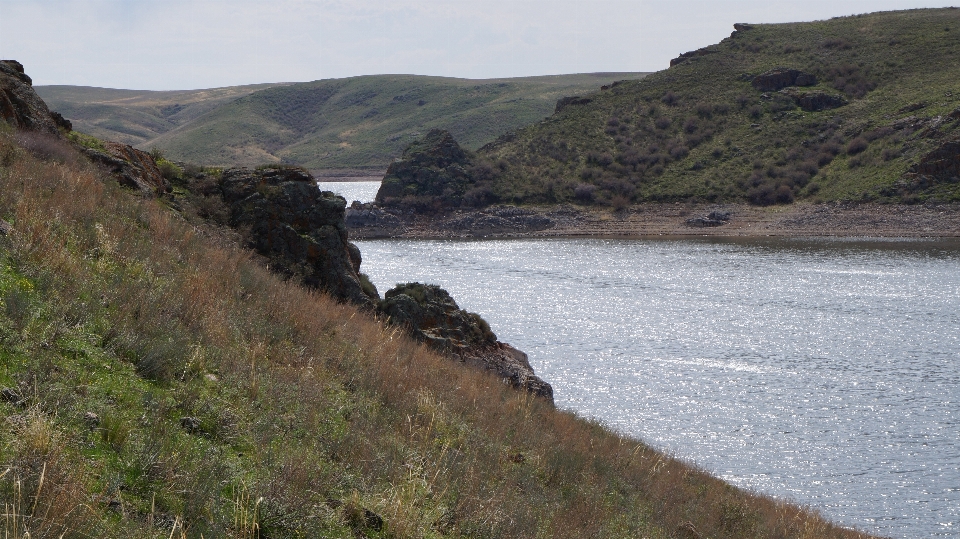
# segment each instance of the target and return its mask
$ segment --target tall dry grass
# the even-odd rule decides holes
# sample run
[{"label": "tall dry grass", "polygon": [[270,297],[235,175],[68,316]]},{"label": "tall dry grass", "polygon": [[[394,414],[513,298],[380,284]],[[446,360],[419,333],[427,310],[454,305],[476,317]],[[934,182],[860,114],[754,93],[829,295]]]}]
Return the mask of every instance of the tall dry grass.
[{"label": "tall dry grass", "polygon": [[[5,334],[0,346],[53,358],[30,368],[40,391],[30,400],[40,422],[63,439],[59,452],[14,451],[3,491],[4,503],[17,504],[15,526],[27,520],[33,528],[120,536],[259,537],[370,535],[388,537],[863,537],[824,521],[812,511],[736,489],[694,467],[504,385],[497,379],[439,356],[368,314],[270,274],[251,254],[231,244],[214,229],[190,224],[160,201],[136,198],[81,160],[43,161],[20,148],[8,133],[0,137],[0,217],[13,221],[16,233],[4,241],[7,260],[36,283],[45,310]],[[140,380],[101,402],[56,384],[68,367],[55,364],[66,353],[59,343],[81,331],[113,373],[131,365]],[[94,402],[107,406],[130,428],[122,443],[84,451],[78,421],[63,411]],[[177,422],[187,413],[196,416],[201,435],[181,429]],[[30,460],[48,465],[41,488]],[[93,395],[101,380],[84,378]]]}]

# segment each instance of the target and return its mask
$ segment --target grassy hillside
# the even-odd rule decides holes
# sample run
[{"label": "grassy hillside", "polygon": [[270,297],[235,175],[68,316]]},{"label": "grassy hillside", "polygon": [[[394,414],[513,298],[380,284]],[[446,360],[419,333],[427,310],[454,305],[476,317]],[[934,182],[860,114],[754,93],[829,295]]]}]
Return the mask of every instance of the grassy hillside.
[{"label": "grassy hillside", "polygon": [[[503,201],[530,202],[573,201],[621,206],[632,202],[695,199],[704,201],[747,200],[757,204],[785,203],[795,200],[960,200],[960,182],[948,174],[933,182],[902,177],[929,152],[960,134],[960,9],[949,8],[869,14],[808,23],[754,25],[666,70],[589,96],[590,103],[568,106],[558,114],[479,152],[487,171],[477,179]],[[751,83],[755,77],[780,66],[816,76],[816,85],[761,91]],[[820,95],[847,104],[831,110],[806,111],[790,95]],[[960,155],[949,149],[956,168]]]},{"label": "grassy hillside", "polygon": [[[325,80],[281,86],[255,91],[249,86],[212,91],[206,100],[193,91],[182,97],[173,92],[139,92],[143,97],[130,97],[123,91],[79,89],[73,94],[70,87],[39,87],[38,92],[52,107],[74,121],[76,130],[103,137],[121,139],[146,150],[157,146],[173,159],[213,165],[257,165],[269,162],[283,162],[317,169],[372,167],[383,170],[416,137],[434,127],[450,130],[464,146],[474,149],[520,127],[539,121],[553,112],[558,98],[593,91],[616,80],[642,78],[642,73],[601,73],[589,74],[477,80],[401,75],[384,75]],[[224,99],[226,91],[249,94],[238,98]],[[188,100],[193,98],[183,110],[175,111]]]},{"label": "grassy hillside", "polygon": [[29,138],[29,152],[18,146],[18,135],[0,129],[0,218],[13,224],[13,233],[0,233],[0,503],[4,504],[3,536],[19,539],[107,537],[139,538],[448,537],[718,537],[857,537],[793,506],[746,493],[653,450],[504,385],[499,380],[440,357],[365,313],[275,277],[219,230],[163,203],[125,191],[63,143]]},{"label": "grassy hillside", "polygon": [[253,92],[271,87],[276,84],[261,84],[201,90],[177,91],[143,91],[60,85],[35,87],[36,92],[52,108],[71,120],[75,130],[106,140],[112,140],[149,149],[149,142],[162,134],[194,120],[198,117],[226,103]]}]

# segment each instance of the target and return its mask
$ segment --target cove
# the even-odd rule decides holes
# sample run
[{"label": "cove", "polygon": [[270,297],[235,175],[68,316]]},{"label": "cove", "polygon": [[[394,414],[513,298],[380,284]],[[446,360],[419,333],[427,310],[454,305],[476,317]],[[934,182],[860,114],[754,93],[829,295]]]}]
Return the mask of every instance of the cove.
[{"label": "cove", "polygon": [[357,242],[363,254],[363,269],[382,292],[399,282],[420,281],[444,286],[463,308],[482,314],[500,338],[527,352],[538,375],[553,384],[557,405],[595,419],[702,467],[736,485],[811,506],[836,522],[892,537],[959,537],[960,523],[960,242],[935,240],[668,238],[607,239],[593,238],[459,241],[371,240]]}]

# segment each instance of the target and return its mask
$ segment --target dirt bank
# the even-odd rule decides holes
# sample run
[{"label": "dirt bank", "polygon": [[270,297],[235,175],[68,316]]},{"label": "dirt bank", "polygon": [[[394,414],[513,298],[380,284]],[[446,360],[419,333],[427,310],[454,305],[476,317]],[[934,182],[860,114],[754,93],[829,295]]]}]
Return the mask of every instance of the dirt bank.
[{"label": "dirt bank", "polygon": [[351,238],[447,238],[687,235],[746,236],[857,236],[880,237],[960,237],[960,204],[916,205],[854,204],[796,204],[788,206],[762,207],[735,204],[723,205],[643,204],[619,211],[566,206],[523,207],[497,206],[482,210],[458,211],[433,217],[399,212],[387,212],[368,205],[347,210]]}]

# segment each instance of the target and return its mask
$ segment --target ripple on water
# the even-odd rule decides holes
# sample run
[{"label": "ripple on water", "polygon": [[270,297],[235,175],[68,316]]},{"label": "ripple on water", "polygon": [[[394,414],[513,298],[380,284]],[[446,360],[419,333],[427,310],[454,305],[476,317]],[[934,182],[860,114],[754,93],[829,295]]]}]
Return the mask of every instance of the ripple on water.
[{"label": "ripple on water", "polygon": [[573,240],[429,241],[360,241],[365,269],[380,290],[414,279],[445,286],[463,308],[483,314],[500,338],[526,351],[538,373],[554,385],[558,405],[592,417],[703,467],[734,484],[811,505],[832,519],[880,534],[899,537],[960,537],[960,310],[960,245],[930,241],[899,242],[761,239],[757,240],[711,239],[678,241],[577,239]]}]

